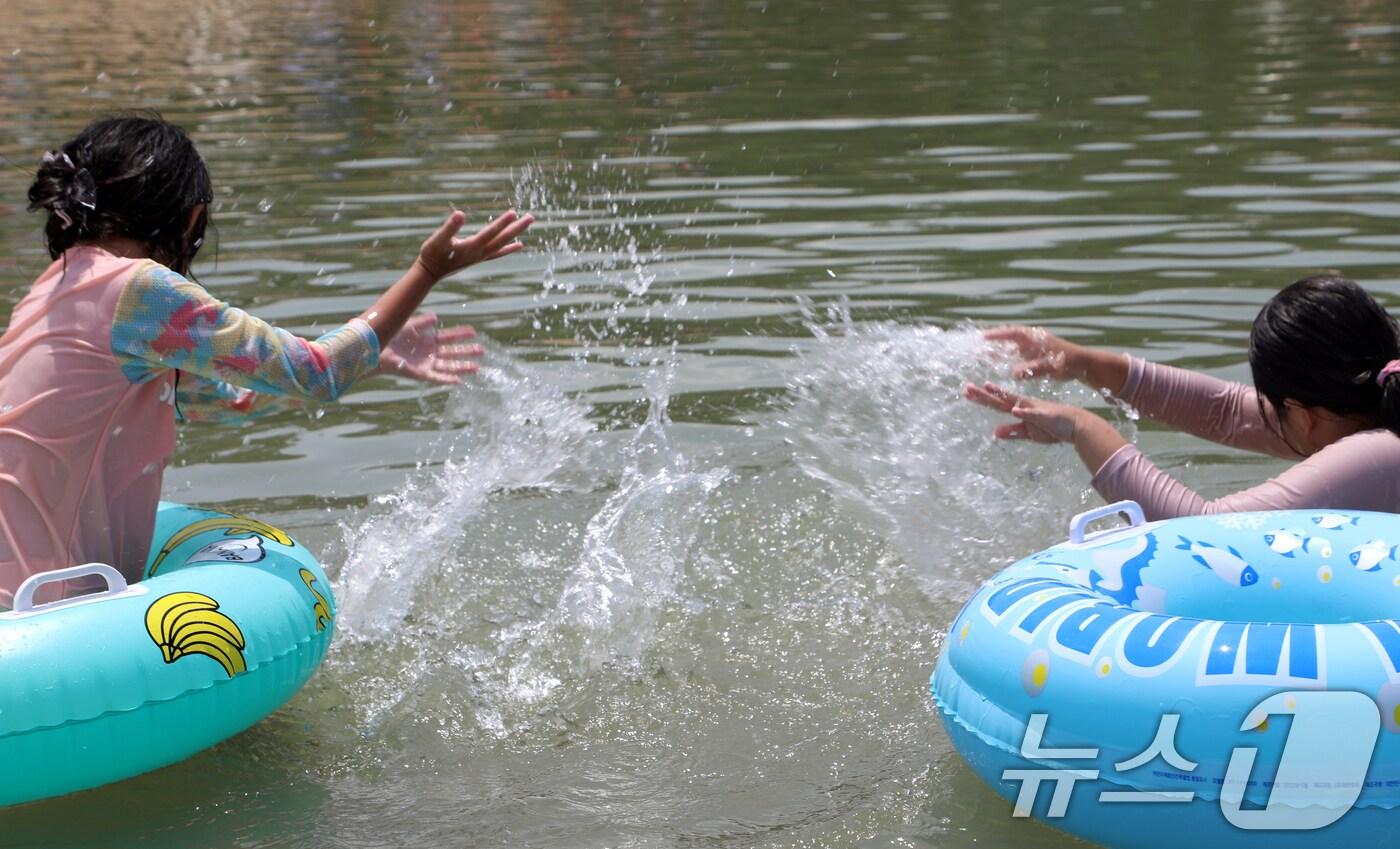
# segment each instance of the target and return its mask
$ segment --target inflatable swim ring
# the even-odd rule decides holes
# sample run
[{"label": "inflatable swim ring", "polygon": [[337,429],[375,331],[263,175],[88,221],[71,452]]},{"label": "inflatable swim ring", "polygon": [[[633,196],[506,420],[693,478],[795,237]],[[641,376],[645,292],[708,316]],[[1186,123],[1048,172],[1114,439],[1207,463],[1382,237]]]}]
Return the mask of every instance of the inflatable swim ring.
[{"label": "inflatable swim ring", "polygon": [[[110,566],[91,564],[31,576],[16,592],[14,609],[0,615],[0,807],[103,785],[171,764],[244,730],[283,704],[308,680],[324,656],[332,636],[335,610],[327,579],[313,556],[281,530],[256,520],[162,502],[144,580],[130,585]],[[34,591],[47,583],[95,574],[107,579],[106,591],[41,605],[33,604]]]},{"label": "inflatable swim ring", "polygon": [[[1200,516],[1145,523],[1138,504],[1124,502],[1074,517],[1068,541],[1018,561],[985,583],[959,613],[948,634],[930,684],[936,707],[957,750],[984,781],[1014,803],[1010,810],[1107,846],[1177,849],[1185,842],[1202,847],[1365,847],[1390,845],[1400,831],[1400,646],[1400,515],[1314,510]],[[1122,512],[1131,518],[1128,526],[1087,534],[1089,523]]]}]

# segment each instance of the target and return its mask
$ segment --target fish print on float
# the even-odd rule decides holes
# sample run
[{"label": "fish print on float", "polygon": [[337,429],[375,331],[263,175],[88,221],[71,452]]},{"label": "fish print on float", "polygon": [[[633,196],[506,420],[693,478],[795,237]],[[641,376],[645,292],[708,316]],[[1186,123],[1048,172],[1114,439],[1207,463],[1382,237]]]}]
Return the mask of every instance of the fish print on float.
[{"label": "fish print on float", "polygon": [[1300,550],[1305,554],[1315,553],[1324,558],[1332,556],[1332,548],[1330,542],[1322,537],[1310,536],[1304,531],[1296,529],[1289,530],[1275,530],[1264,535],[1264,541],[1273,552],[1288,558],[1293,558]]},{"label": "fish print on float", "polygon": [[1386,560],[1396,561],[1400,546],[1391,546],[1385,540],[1375,539],[1354,547],[1349,553],[1349,561],[1359,570],[1365,572],[1373,572],[1379,570],[1382,563]]},{"label": "fish print on float", "polygon": [[1182,536],[1178,536],[1180,543],[1175,549],[1188,551],[1193,559],[1209,570],[1226,583],[1233,586],[1246,587],[1257,584],[1259,580],[1258,572],[1245,561],[1238,551],[1232,546],[1222,548],[1200,541],[1193,542]]},{"label": "fish print on float", "polygon": [[1348,526],[1356,526],[1359,521],[1359,517],[1353,516],[1346,516],[1334,513],[1332,514],[1325,514],[1311,517],[1313,522],[1319,526],[1319,528],[1326,530],[1332,530],[1342,528]]}]

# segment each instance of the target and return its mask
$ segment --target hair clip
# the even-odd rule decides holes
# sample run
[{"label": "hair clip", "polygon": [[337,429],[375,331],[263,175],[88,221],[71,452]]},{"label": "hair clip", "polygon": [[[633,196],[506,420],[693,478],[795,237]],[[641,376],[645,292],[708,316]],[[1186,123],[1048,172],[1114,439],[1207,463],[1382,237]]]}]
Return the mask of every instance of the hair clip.
[{"label": "hair clip", "polygon": [[96,210],[97,192],[98,187],[94,176],[85,168],[80,168],[74,173],[69,195],[78,204],[90,210]]},{"label": "hair clip", "polygon": [[66,152],[56,151],[46,151],[40,160],[43,165],[53,165],[61,162],[63,165],[70,169],[76,170],[76,166]]}]

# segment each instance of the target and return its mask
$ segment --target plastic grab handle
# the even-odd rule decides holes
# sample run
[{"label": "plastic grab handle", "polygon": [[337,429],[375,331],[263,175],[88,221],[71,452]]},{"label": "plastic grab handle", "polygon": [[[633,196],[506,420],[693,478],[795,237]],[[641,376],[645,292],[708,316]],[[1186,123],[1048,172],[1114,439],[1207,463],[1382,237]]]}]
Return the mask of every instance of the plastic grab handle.
[{"label": "plastic grab handle", "polygon": [[[1122,513],[1127,515],[1130,528],[1146,524],[1145,516],[1139,504],[1130,500],[1125,500],[1083,512],[1073,517],[1070,523],[1069,535],[1071,544],[1081,544],[1087,539],[1085,531],[1089,524],[1100,519]],[[1099,533],[1107,533],[1118,529],[1111,529]]]},{"label": "plastic grab handle", "polygon": [[20,586],[14,597],[13,612],[18,613],[34,610],[33,596],[40,586],[51,583],[91,575],[99,575],[105,578],[108,590],[79,597],[85,600],[94,599],[106,595],[113,595],[125,592],[128,588],[127,581],[121,573],[110,565],[99,563],[90,563],[41,573],[30,576]]}]

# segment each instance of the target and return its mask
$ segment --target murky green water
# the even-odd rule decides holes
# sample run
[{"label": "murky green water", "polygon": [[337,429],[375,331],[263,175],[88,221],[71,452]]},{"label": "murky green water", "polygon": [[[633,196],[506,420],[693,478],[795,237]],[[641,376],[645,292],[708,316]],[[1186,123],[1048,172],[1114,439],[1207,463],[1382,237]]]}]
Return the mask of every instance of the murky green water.
[{"label": "murky green water", "polygon": [[[197,269],[211,291],[303,333],[343,321],[407,266],[423,234],[455,203],[479,217],[516,203],[538,215],[529,252],[440,285],[431,307],[489,336],[489,368],[465,390],[433,390],[377,379],[339,406],[230,429],[188,427],[166,485],[171,498],[247,511],[283,525],[323,552],[342,606],[337,645],[312,686],[271,720],[190,762],[107,789],[0,813],[0,846],[270,847],[1061,846],[1073,841],[1019,820],[960,763],[937,724],[925,687],[945,627],[974,585],[1009,561],[1057,540],[1071,512],[1095,501],[1071,452],[989,442],[991,417],[956,400],[962,376],[991,374],[966,323],[1041,322],[1077,339],[1242,378],[1247,322],[1273,289],[1317,269],[1342,269],[1399,307],[1400,7],[1361,0],[825,3],[803,2],[492,3],[355,0],[65,3],[13,0],[0,11],[0,316],[46,263],[23,194],[38,156],[94,116],[126,106],[156,107],[194,133],[215,174],[217,239]],[[1145,427],[1138,441],[1185,480],[1214,495],[1268,475],[1277,466]]]}]

